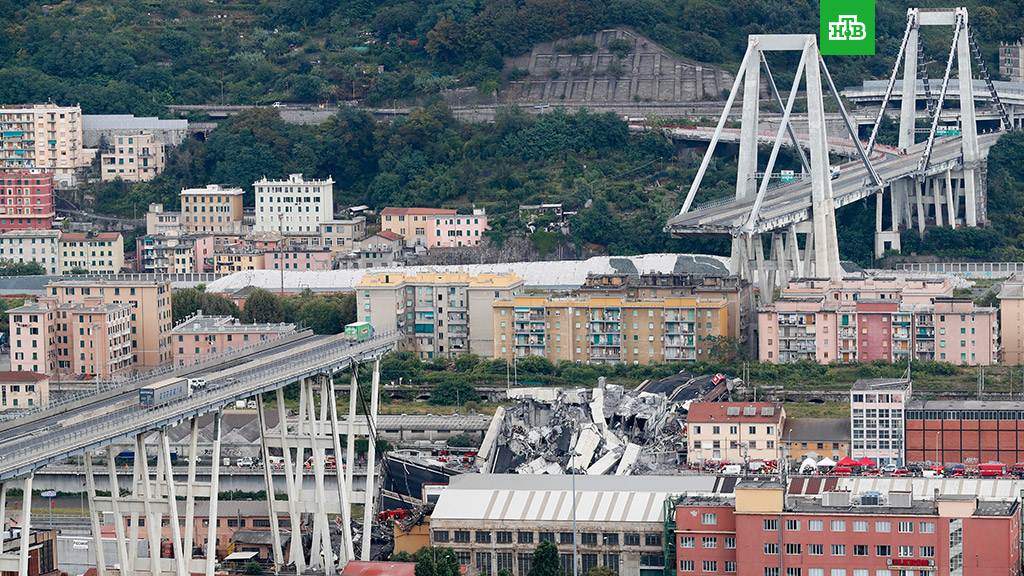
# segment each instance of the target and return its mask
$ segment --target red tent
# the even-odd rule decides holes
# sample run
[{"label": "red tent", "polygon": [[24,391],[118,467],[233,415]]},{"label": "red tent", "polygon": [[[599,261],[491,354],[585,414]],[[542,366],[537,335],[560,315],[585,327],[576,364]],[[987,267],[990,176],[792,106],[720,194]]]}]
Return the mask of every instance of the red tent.
[{"label": "red tent", "polygon": [[868,457],[865,457],[856,463],[856,465],[860,466],[869,467],[873,467],[877,463]]},{"label": "red tent", "polygon": [[845,457],[835,464],[838,466],[855,466],[859,465],[858,461],[854,460],[849,457]]}]

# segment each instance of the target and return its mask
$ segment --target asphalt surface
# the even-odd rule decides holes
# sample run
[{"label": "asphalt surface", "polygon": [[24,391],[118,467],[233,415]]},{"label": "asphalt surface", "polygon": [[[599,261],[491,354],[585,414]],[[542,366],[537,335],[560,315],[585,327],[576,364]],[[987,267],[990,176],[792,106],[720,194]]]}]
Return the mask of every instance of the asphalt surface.
[{"label": "asphalt surface", "polygon": [[216,410],[239,399],[245,399],[259,392],[272,390],[328,369],[340,369],[352,362],[376,356],[392,348],[397,339],[397,334],[387,334],[353,344],[342,336],[316,336],[267,351],[256,351],[237,365],[206,373],[207,386],[188,397],[151,409],[143,409],[136,404],[106,413],[102,410],[71,425],[62,424],[77,415],[87,415],[87,411],[110,407],[138,397],[137,388],[73,412],[49,417],[29,427],[20,427],[7,431],[0,438],[0,480],[21,477],[45,465],[57,462],[88,450],[94,450],[116,441],[125,441],[140,432],[174,424],[185,418]]},{"label": "asphalt surface", "polygon": [[[729,201],[704,210],[698,206],[669,220],[666,228],[675,235],[695,234],[730,234],[747,223],[756,194],[738,201]],[[794,221],[810,220],[811,202],[811,182],[808,178],[767,191],[753,232],[765,232],[787,226]],[[874,193],[876,189],[869,185],[869,177],[863,163],[858,160],[841,165],[841,176],[831,182],[836,207],[844,206]],[[872,164],[884,184],[906,176],[917,171],[925,146],[920,142],[905,155],[886,155],[872,160]],[[930,163],[932,167],[959,159],[961,155],[961,142],[959,137],[936,138]],[[997,141],[1000,134],[979,135],[979,143],[983,155]]]}]

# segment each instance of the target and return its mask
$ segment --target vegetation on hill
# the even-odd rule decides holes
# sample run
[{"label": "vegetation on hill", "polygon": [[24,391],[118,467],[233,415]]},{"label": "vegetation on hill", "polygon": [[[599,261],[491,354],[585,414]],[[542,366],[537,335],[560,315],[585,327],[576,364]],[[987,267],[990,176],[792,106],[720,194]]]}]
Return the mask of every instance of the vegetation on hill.
[{"label": "vegetation on hill", "polygon": [[231,300],[224,296],[205,292],[205,286],[180,290],[172,294],[172,315],[175,325],[188,316],[200,310],[207,316],[222,315],[233,316],[246,323],[277,323],[284,322],[298,324],[300,328],[310,329],[317,334],[338,334],[343,332],[346,325],[355,321],[356,317],[354,293],[339,294],[323,296],[314,294],[308,290],[296,295],[281,296],[262,289],[255,290],[247,297],[241,310]]}]

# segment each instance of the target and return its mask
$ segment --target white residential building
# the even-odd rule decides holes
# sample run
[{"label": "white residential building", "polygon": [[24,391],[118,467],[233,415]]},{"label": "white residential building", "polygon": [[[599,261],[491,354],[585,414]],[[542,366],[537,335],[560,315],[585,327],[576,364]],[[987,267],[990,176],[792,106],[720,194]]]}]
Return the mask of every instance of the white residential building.
[{"label": "white residential building", "polygon": [[319,223],[333,219],[333,179],[329,177],[324,180],[305,180],[301,174],[290,174],[287,180],[268,180],[264,178],[254,183],[256,206],[255,232],[281,232],[287,235],[319,235]]},{"label": "white residential building", "polygon": [[912,395],[912,386],[910,381],[905,379],[862,379],[855,382],[851,391],[851,457],[856,460],[868,457],[880,465],[885,464],[903,465],[905,450],[905,436],[904,429],[906,406]]},{"label": "white residential building", "polygon": [[15,230],[0,234],[0,261],[10,261],[16,263],[36,262],[43,267],[48,275],[60,275],[59,241],[61,236],[60,230]]}]

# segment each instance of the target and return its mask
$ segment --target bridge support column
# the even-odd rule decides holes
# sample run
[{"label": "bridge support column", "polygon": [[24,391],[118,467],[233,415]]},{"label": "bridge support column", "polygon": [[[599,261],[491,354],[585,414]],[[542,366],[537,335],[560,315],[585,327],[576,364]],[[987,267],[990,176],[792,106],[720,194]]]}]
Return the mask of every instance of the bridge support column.
[{"label": "bridge support column", "polygon": [[353,492],[353,470],[355,454],[354,433],[353,433],[356,414],[356,405],[358,397],[358,364],[354,362],[351,368],[351,375],[349,397],[348,427],[346,456],[345,465],[345,483],[350,496]]},{"label": "bridge support column", "polygon": [[[374,476],[376,465],[376,436],[375,432],[377,419],[379,392],[379,374],[380,358],[374,359],[372,378],[370,406],[370,411],[367,416],[368,438],[367,470],[365,494],[363,532],[361,552],[360,557],[362,561],[370,561],[370,548],[368,544],[371,540],[373,523],[375,518],[374,499],[375,489]],[[760,256],[763,260],[763,250]]]},{"label": "bridge support column", "polygon": [[279,574],[281,566],[285,564],[283,554],[280,533],[280,524],[277,509],[273,477],[270,466],[270,454],[265,433],[268,429],[266,421],[263,394],[258,394],[257,399],[257,415],[261,433],[260,438],[261,454],[271,526],[273,566],[272,568],[275,574]]},{"label": "bridge support column", "polygon": [[196,469],[198,462],[198,422],[195,416],[189,419],[190,428],[188,462],[185,508],[185,528],[183,548],[185,556],[188,560],[190,570],[195,546],[194,541],[194,513],[196,490]]},{"label": "bridge support column", "polygon": [[925,185],[923,180],[916,180],[914,183],[916,199],[917,219],[917,225],[919,236],[923,239],[925,235],[925,222],[923,202],[923,198]]},{"label": "bridge support column", "polygon": [[[349,468],[354,465],[350,462],[344,462],[343,467],[341,462],[335,471],[336,481],[341,509],[342,527],[341,532],[342,540],[339,555],[339,567],[343,568],[350,560],[354,559],[354,550],[351,527],[351,491],[346,481]],[[341,454],[340,430],[337,412],[337,397],[333,374],[327,374],[328,403],[331,408],[329,412],[332,441],[336,456]],[[348,436],[352,435],[351,427],[349,427]]]},{"label": "bridge support column", "polygon": [[967,31],[968,21],[968,12],[966,8],[957,8],[956,13],[960,18],[960,23],[963,28],[958,38],[957,52],[961,115],[961,136],[964,171],[965,215],[965,224],[970,227],[978,226],[978,205],[976,170],[980,158],[971,67],[971,56],[969,39]]},{"label": "bridge support column", "polygon": [[[111,506],[113,513],[115,536],[116,540],[118,561],[121,567],[121,574],[131,576],[135,574],[134,562],[130,559],[125,532],[124,517],[120,509],[120,489],[114,456],[116,447],[112,444],[107,446],[108,478],[111,495]],[[98,501],[94,497],[90,504],[91,509]]]},{"label": "bridge support column", "polygon": [[213,440],[209,507],[205,565],[205,573],[211,576],[214,572],[216,563],[219,479],[221,460],[222,409],[217,409],[213,415]]},{"label": "bridge support column", "polygon": [[951,227],[955,230],[956,228],[956,217],[958,208],[956,199],[956,195],[953,189],[953,184],[951,176],[951,171],[947,169],[945,173],[945,188],[947,204],[948,220]]},{"label": "bridge support column", "polygon": [[908,31],[905,53],[904,74],[902,87],[901,110],[898,138],[898,146],[900,150],[906,150],[915,144],[916,111],[917,95],[916,87],[918,64],[918,54],[919,26],[916,9],[909,9],[908,17],[912,22]]},{"label": "bridge support column", "polygon": [[750,56],[751,52],[760,50],[759,45],[759,37],[751,36],[748,41],[748,57],[752,59],[746,69],[744,78],[742,112],[741,121],[744,128],[741,132],[739,145],[737,179],[736,184],[736,198],[739,199],[755,195],[757,182],[754,175],[758,168],[757,129],[759,116],[758,110],[760,83],[760,67],[757,56]]},{"label": "bridge support column", "polygon": [[161,451],[160,456],[165,477],[167,499],[172,538],[172,551],[174,555],[174,564],[176,576],[189,576],[189,572],[186,566],[186,557],[184,551],[178,513],[176,493],[169,440],[165,430],[160,430],[158,437]]},{"label": "bridge support column", "polygon": [[[297,505],[291,504],[299,502],[300,496],[296,483],[296,476],[301,488],[301,479],[302,453],[300,448],[296,447],[295,460],[293,464],[291,446],[289,440],[283,389],[279,387],[276,391],[276,396],[279,418],[280,440],[284,462],[288,503],[286,507],[289,514],[292,536],[289,548],[289,559],[295,566],[297,574],[302,574],[305,568],[300,529],[301,524],[300,511]],[[265,443],[267,431],[265,428],[260,431]]]},{"label": "bridge support column", "polygon": [[[89,510],[90,524],[93,536],[92,545],[94,556],[96,562],[97,576],[106,576],[107,570],[103,543],[101,535],[99,511],[95,505],[96,495],[95,480],[92,461],[92,454],[89,450],[83,453],[85,471],[86,491],[90,503]],[[0,511],[5,510],[3,499],[0,495]],[[112,495],[116,487],[116,481],[111,490]],[[0,491],[4,486],[0,485]]]},{"label": "bridge support column", "polygon": [[23,498],[22,500],[23,510],[22,518],[20,523],[21,529],[19,555],[19,576],[29,576],[29,557],[31,522],[32,486],[34,474],[30,473],[23,481]]},{"label": "bridge support column", "polygon": [[825,122],[819,62],[821,58],[816,43],[812,49],[813,64],[808,66],[806,70],[808,116],[810,139],[812,196],[812,210],[814,234],[814,253],[815,275],[820,278],[828,278],[835,281],[842,281],[842,270],[840,266],[830,165],[828,155],[828,146]]}]

